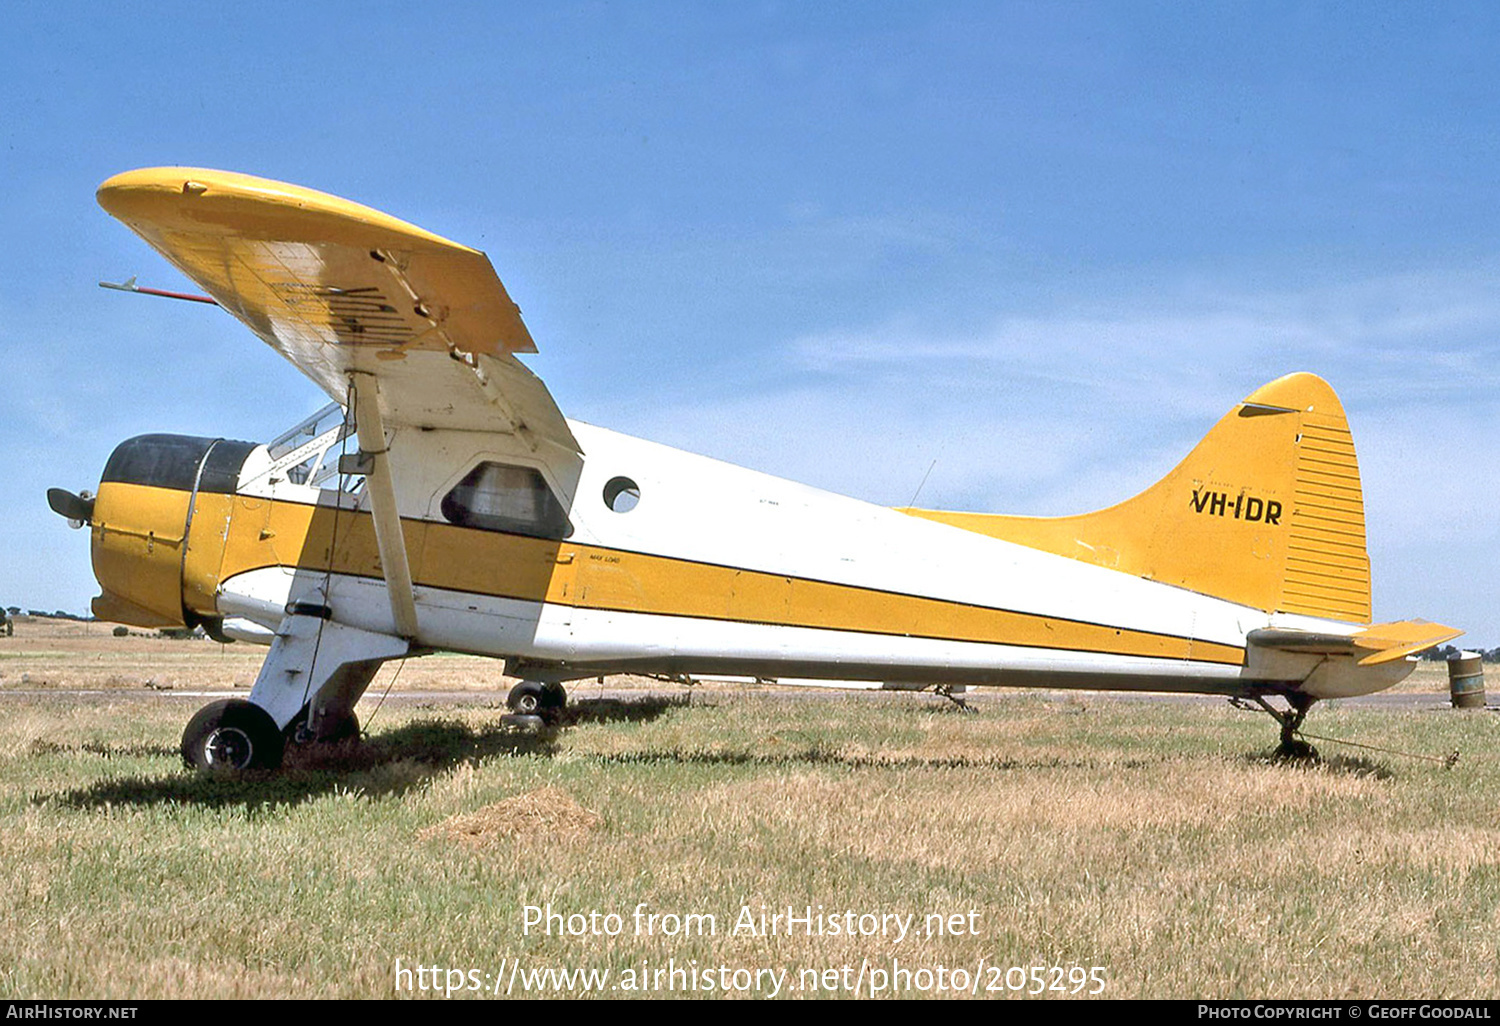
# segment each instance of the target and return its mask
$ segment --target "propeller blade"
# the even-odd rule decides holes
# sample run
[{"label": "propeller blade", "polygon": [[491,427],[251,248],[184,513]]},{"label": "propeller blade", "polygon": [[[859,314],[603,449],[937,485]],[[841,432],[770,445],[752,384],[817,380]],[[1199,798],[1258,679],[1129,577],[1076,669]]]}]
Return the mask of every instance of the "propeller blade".
[{"label": "propeller blade", "polygon": [[94,498],[77,495],[61,488],[49,488],[46,493],[49,507],[55,512],[67,519],[78,524],[91,523],[94,510]]}]

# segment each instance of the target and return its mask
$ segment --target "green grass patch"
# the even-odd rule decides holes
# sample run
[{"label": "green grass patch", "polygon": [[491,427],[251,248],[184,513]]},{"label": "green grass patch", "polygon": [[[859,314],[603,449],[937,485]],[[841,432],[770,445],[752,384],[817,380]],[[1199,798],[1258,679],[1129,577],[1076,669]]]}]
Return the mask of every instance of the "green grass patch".
[{"label": "green grass patch", "polygon": [[[10,699],[0,731],[0,992],[9,997],[393,997],[400,964],[475,972],[488,991],[503,968],[609,971],[611,984],[664,966],[787,971],[781,995],[807,994],[802,970],[963,967],[986,997],[1011,994],[989,967],[1104,966],[1107,997],[1490,997],[1500,984],[1500,829],[1495,714],[1319,706],[1307,730],[1422,755],[1462,752],[1456,767],[1319,741],[1326,761],[1305,767],[1268,759],[1277,732],[1269,718],[1214,704],[1019,693],[984,696],[974,717],[929,696],[784,694],[726,690],[683,696],[575,700],[562,727],[530,735],[502,727],[497,709],[383,707],[362,747],[298,757],[282,772],[232,780],[181,770],[176,743],[188,710],[182,703],[66,704]],[[975,930],[935,936],[734,933],[741,909],[925,917],[974,914]],[[622,917],[618,936],[523,932],[523,907],[550,905],[556,913]],[[714,933],[636,934],[636,907],[662,917],[713,916]]]}]

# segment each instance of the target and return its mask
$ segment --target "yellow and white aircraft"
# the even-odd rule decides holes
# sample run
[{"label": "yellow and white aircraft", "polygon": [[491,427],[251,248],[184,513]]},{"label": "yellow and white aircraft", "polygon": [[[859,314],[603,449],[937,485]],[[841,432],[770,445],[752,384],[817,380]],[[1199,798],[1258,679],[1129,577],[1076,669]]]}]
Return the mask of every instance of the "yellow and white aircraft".
[{"label": "yellow and white aircraft", "polygon": [[270,444],[153,434],[124,441],[108,459],[96,497],[51,490],[52,508],[91,527],[96,617],[148,627],[201,625],[214,636],[270,645],[249,699],[214,702],[189,722],[181,747],[189,765],[240,770],[278,766],[288,741],[330,740],[356,731],[352,708],[383,661],[442,649],[500,657],[522,682],[510,695],[511,708],[545,714],[566,702],[563,681],[614,672],[796,679],[898,688],[1009,685],[1213,693],[1256,702],[1279,719],[1287,750],[1313,701],[1378,691],[1406,677],[1414,655],[1461,632],[1424,621],[1372,624],[1361,486],[1346,416],[1330,387],[1309,373],[1278,378],[1236,405],[1172,473],[1136,497],[1096,513],[1052,519],[883,508],[567,419],[516,355],[536,351],[527,329],[485,255],[374,210],[308,189],[218,170],[163,168],[127,172],[102,183],[98,201],[323,389],[335,404]]}]

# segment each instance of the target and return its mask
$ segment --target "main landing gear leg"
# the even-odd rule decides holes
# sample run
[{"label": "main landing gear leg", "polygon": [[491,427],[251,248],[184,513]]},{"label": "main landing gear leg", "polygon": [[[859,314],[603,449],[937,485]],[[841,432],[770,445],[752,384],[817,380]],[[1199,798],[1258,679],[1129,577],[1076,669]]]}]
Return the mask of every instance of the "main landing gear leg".
[{"label": "main landing gear leg", "polygon": [[359,732],[353,709],[381,662],[406,655],[411,647],[405,639],[360,630],[317,615],[290,614],[282,621],[248,699],[233,699],[213,703],[190,720],[182,739],[182,756],[188,767],[236,772],[275,769],[281,764],[287,742],[340,741]]},{"label": "main landing gear leg", "polygon": [[[1279,722],[1281,730],[1280,741],[1275,753],[1276,759],[1283,761],[1315,761],[1319,759],[1319,754],[1313,745],[1296,736],[1306,716],[1316,699],[1300,694],[1287,695],[1288,708],[1283,710],[1272,706],[1263,695],[1253,695],[1253,702]],[[1250,708],[1241,700],[1233,700],[1240,708]]]}]

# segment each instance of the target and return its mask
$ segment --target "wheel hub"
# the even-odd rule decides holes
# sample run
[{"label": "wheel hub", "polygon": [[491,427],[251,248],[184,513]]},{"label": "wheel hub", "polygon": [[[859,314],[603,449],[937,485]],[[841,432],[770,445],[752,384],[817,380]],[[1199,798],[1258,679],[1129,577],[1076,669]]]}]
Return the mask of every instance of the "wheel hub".
[{"label": "wheel hub", "polygon": [[209,766],[221,766],[241,770],[249,766],[253,758],[254,748],[253,742],[243,730],[233,727],[220,727],[212,732],[204,744],[204,757]]}]

